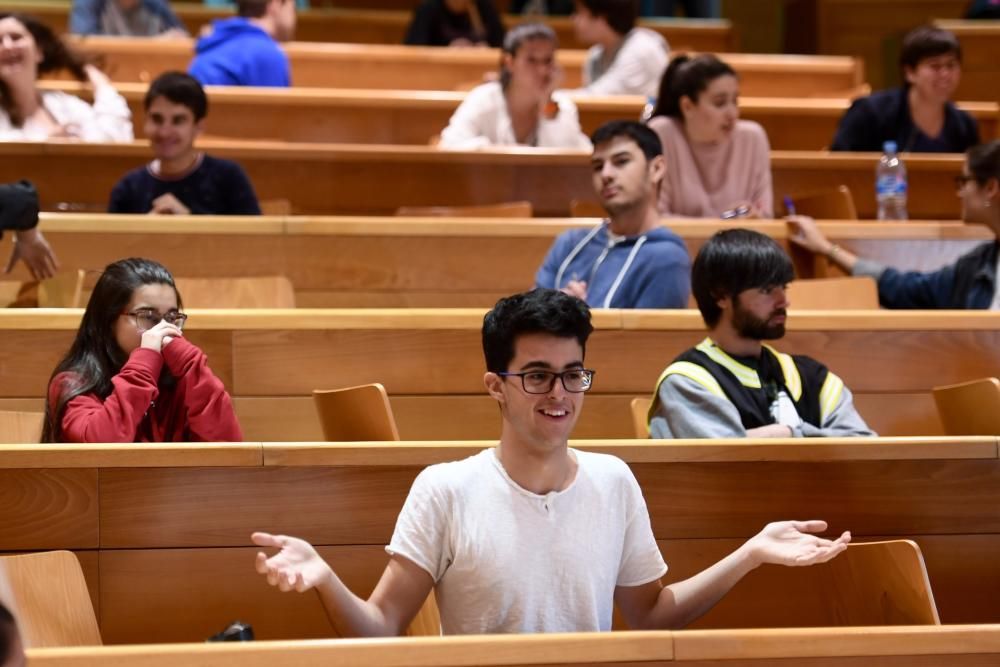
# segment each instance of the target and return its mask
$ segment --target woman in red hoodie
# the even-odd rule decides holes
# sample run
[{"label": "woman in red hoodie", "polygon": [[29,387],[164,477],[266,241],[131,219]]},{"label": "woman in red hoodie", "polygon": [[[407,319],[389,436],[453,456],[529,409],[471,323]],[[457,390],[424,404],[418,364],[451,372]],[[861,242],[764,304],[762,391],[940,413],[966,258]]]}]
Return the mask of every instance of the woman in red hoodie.
[{"label": "woman in red hoodie", "polygon": [[152,260],[132,258],[110,264],[96,283],[71,350],[57,366],[50,381],[42,442],[107,442],[241,441],[243,437],[230,400],[222,382],[209,370],[205,353],[183,337],[182,329],[187,316],[181,310],[181,300],[169,270]]}]

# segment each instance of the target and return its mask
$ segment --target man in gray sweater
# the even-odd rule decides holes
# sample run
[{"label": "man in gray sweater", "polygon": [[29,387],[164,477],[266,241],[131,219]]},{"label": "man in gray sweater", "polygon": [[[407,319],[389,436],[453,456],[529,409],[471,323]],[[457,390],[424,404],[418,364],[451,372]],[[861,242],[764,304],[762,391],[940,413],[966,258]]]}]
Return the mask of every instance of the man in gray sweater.
[{"label": "man in gray sweater", "polygon": [[854,408],[851,393],[841,379],[820,363],[806,356],[782,354],[762,341],[783,338],[788,302],[785,289],[795,276],[791,262],[784,250],[770,237],[747,229],[731,229],[718,232],[700,250],[692,269],[692,290],[710,335],[699,344],[678,356],[660,376],[650,412],[650,435],[655,438],[683,438],[876,436]]}]

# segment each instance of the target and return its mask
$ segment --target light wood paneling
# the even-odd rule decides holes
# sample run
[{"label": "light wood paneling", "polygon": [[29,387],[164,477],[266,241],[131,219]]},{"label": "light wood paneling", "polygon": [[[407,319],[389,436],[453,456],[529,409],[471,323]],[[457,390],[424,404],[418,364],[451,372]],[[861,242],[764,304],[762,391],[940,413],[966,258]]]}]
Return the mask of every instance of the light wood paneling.
[{"label": "light wood paneling", "polygon": [[[427,47],[292,42],[282,45],[291,63],[291,78],[295,87],[425,90],[456,90],[481,82],[485,73],[497,71],[500,52],[496,49],[446,49]],[[742,93],[748,96],[789,97],[845,97],[855,93],[864,82],[861,61],[851,57],[754,54],[729,53],[724,58],[740,75]],[[193,52],[193,42],[183,39],[151,41],[140,38],[110,37],[89,37],[76,43],[84,53],[102,56],[107,73],[116,82],[148,82],[164,70],[186,70]],[[562,49],[556,56],[565,73],[563,85],[566,89],[579,88],[586,51]]]},{"label": "light wood paneling", "polygon": [[[460,206],[516,200],[530,201],[537,216],[566,216],[571,200],[593,200],[585,152],[548,149],[512,149],[472,152],[442,151],[435,148],[408,146],[320,144],[278,144],[205,140],[200,146],[212,154],[241,162],[261,199],[288,199],[297,214],[330,214],[389,215],[401,206]],[[31,178],[40,190],[44,210],[53,210],[60,202],[99,210],[106,205],[107,194],[124,173],[148,160],[150,151],[143,141],[129,145],[54,143],[8,143],[0,146],[0,179]],[[874,170],[879,156],[873,153],[836,153],[800,151],[773,151],[771,155],[775,197],[818,189],[839,183],[850,187],[862,219],[875,217]],[[954,194],[953,176],[960,172],[963,158],[959,155],[915,155],[906,157],[910,192],[908,207],[912,218],[944,220],[959,218],[959,200]],[[72,171],[83,159],[88,165],[87,171]]]},{"label": "light wood paneling", "polygon": [[[209,91],[211,113],[206,121],[206,136],[217,138],[298,142],[425,145],[447,125],[451,115],[465,96],[463,92],[292,88],[286,89],[211,87]],[[740,117],[761,123],[767,133],[771,150],[822,150],[830,145],[840,119],[851,103],[847,98],[829,99],[740,97]],[[624,96],[601,98],[576,96],[582,129],[589,135],[601,125],[615,119],[638,117],[645,103],[643,96]],[[968,102],[959,106],[978,120],[981,138],[988,141],[998,136],[998,106],[991,102]],[[137,123],[144,115],[143,104],[147,86],[141,83],[121,83],[115,85],[127,100]],[[74,82],[53,81],[46,83],[46,87],[85,95],[83,86]],[[250,105],[254,110],[253,115],[245,112]]]},{"label": "light wood paneling", "polygon": [[96,469],[4,469],[0,470],[0,505],[4,517],[0,524],[0,551],[97,548],[98,544],[98,477]]}]

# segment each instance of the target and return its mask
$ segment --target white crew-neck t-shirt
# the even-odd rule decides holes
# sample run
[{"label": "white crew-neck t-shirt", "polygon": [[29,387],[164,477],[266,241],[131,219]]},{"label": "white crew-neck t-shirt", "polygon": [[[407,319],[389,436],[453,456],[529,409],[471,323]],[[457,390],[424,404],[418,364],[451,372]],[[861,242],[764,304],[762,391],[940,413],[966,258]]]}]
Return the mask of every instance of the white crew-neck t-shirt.
[{"label": "white crew-neck t-shirt", "polygon": [[667,569],[651,530],[648,512],[639,486],[625,462],[609,455],[570,450],[578,462],[577,476],[566,490],[541,496],[521,488],[506,474],[493,448],[463,460],[430,466],[417,477],[400,514],[387,552],[411,560],[432,575],[444,634],[467,634],[606,631],[611,629],[614,591],[617,586],[638,586],[661,578]]}]

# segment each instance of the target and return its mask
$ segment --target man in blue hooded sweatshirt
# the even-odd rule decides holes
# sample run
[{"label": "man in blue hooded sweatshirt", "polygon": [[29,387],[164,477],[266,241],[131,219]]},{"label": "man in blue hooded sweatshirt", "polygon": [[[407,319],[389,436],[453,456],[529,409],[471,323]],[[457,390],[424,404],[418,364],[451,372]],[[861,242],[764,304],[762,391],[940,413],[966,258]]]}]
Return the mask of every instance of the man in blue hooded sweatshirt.
[{"label": "man in blue hooded sweatshirt", "polygon": [[536,276],[536,286],[557,289],[577,297],[596,308],[686,308],[690,289],[690,260],[684,243],[675,233],[661,226],[657,205],[659,186],[666,170],[661,143],[656,133],[640,123],[629,121],[612,121],[599,127],[591,137],[594,148],[591,160],[593,186],[609,216],[595,228],[570,230],[557,238]]},{"label": "man in blue hooded sweatshirt", "polygon": [[296,19],[296,0],[241,0],[236,3],[238,16],[214,21],[211,32],[197,40],[196,53],[188,72],[205,85],[287,87],[291,85],[288,58],[277,42],[290,40],[294,34]]}]

